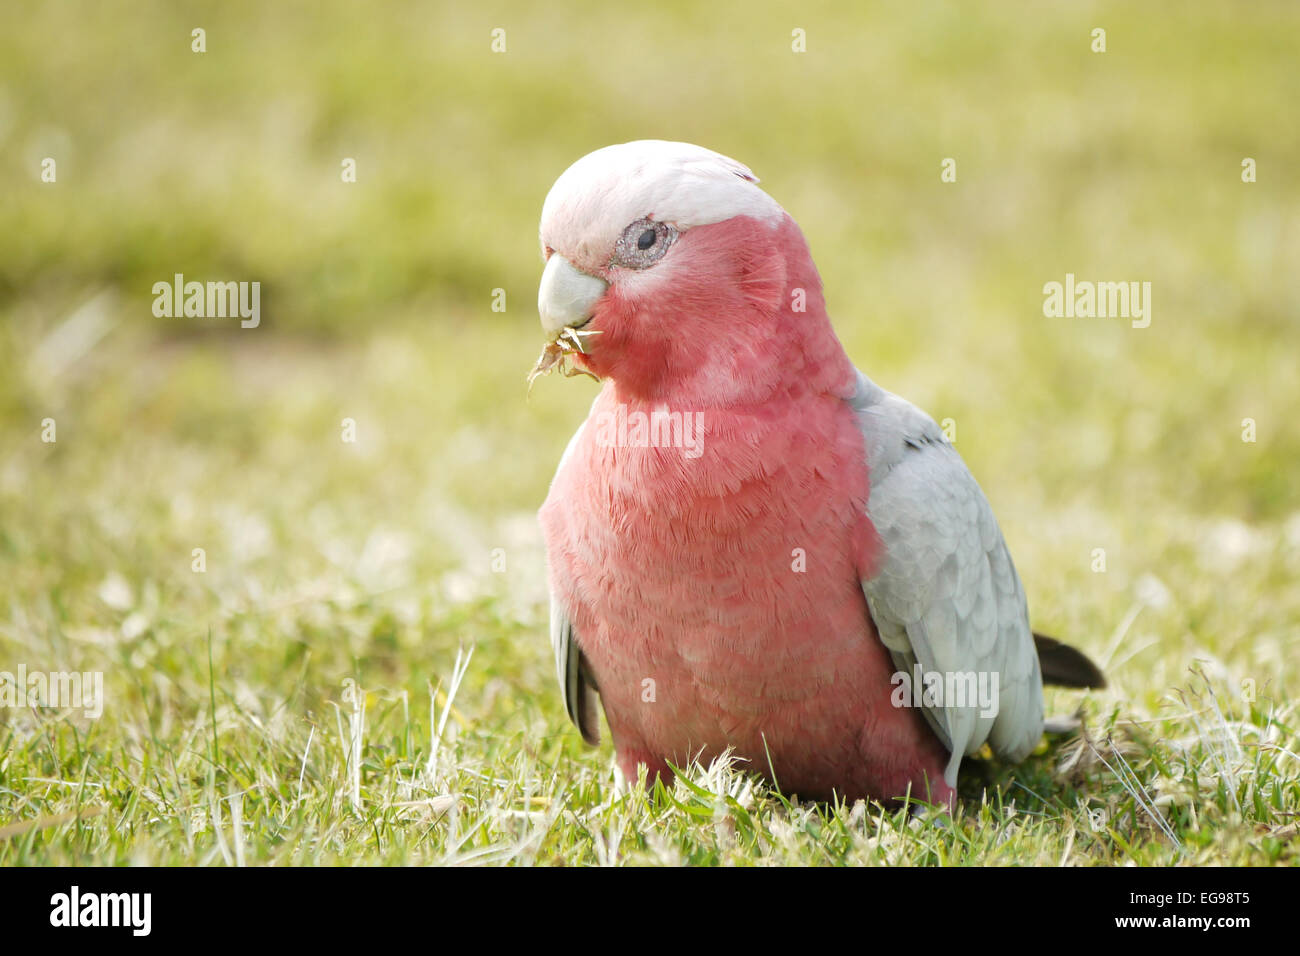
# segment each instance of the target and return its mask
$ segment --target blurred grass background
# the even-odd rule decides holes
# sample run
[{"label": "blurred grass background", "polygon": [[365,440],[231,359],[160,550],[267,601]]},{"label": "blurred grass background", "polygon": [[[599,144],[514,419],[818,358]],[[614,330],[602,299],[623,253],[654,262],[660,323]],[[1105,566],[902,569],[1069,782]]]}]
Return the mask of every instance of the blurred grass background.
[{"label": "blurred grass background", "polygon": [[[56,731],[0,710],[0,823],[65,808],[69,789],[29,782],[91,769],[129,789],[209,731],[208,634],[218,689],[215,716],[255,791],[263,737],[279,742],[291,780],[308,733],[334,733],[329,707],[347,676],[391,702],[445,678],[460,643],[477,646],[458,704],[481,786],[501,754],[601,767],[563,728],[546,645],[542,553],[534,516],[568,436],[585,415],[593,384],[545,379],[526,400],[523,380],[542,343],[535,312],[538,212],[549,185],[570,162],[598,146],[642,137],[696,141],[748,163],[809,236],[838,332],[861,369],[957,428],[957,445],[993,502],[1026,584],[1035,624],[1108,659],[1116,706],[1133,715],[1159,712],[1199,659],[1231,690],[1245,680],[1286,701],[1298,679],[1300,521],[1295,464],[1300,455],[1300,134],[1299,7],[1290,3],[821,4],[794,12],[769,3],[540,6],[428,3],[9,3],[0,14],[0,669],[104,669],[110,698],[103,721]],[[151,286],[172,278],[261,281],[262,326],[244,331],[235,320],[155,319]],[[1042,286],[1070,272],[1082,279],[1152,282],[1152,323],[1042,317]],[[60,831],[11,851],[18,860],[174,858],[175,840],[138,834],[76,846]],[[71,769],[32,742],[62,733],[108,758]],[[240,763],[210,756],[173,766],[170,794]],[[940,183],[942,158],[957,159],[958,182]],[[40,182],[42,158],[57,159],[57,183]],[[1245,156],[1258,160],[1258,183],[1240,181]],[[358,182],[341,182],[342,158],[356,158]],[[1107,29],[1107,52],[1090,51],[1092,28]],[[205,28],[207,53],[191,53],[192,28]],[[42,419],[56,419],[58,442],[41,442]],[[340,441],[342,418],[357,422],[357,443]],[[792,29],[806,30],[807,53],[791,52]],[[505,29],[506,53],[491,52],[492,29]],[[191,572],[192,549],[202,547],[208,572]],[[1257,442],[1242,442],[1242,419],[1257,422]],[[506,289],[507,311],[491,311],[495,288]]]}]

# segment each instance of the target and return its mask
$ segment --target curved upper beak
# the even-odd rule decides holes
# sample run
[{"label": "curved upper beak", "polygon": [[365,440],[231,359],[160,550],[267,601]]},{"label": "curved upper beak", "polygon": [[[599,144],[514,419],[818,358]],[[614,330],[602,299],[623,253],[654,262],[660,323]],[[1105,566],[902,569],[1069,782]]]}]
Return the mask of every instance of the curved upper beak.
[{"label": "curved upper beak", "polygon": [[609,286],[601,279],[578,270],[560,254],[554,252],[548,260],[541,279],[538,296],[538,306],[541,322],[546,332],[554,334],[568,327],[581,326],[590,319],[595,305]]}]

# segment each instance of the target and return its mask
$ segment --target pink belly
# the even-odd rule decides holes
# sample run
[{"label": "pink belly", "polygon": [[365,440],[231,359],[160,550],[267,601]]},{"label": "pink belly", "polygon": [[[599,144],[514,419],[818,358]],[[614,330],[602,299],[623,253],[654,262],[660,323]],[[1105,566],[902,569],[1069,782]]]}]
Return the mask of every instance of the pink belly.
[{"label": "pink belly", "polygon": [[[542,508],[553,590],[572,615],[577,639],[593,671],[623,771],[634,779],[638,762],[658,772],[698,759],[705,763],[730,747],[747,767],[775,780],[783,792],[814,798],[901,797],[906,791],[944,801],[951,794],[941,777],[948,755],[916,709],[895,709],[890,702],[892,663],[871,622],[859,581],[875,562],[878,543],[864,513],[868,488],[861,435],[843,402],[829,398],[785,410],[765,406],[760,415],[707,421],[703,455],[688,460],[678,448],[609,447],[596,441],[590,422]],[[605,391],[592,415],[614,399]]]}]

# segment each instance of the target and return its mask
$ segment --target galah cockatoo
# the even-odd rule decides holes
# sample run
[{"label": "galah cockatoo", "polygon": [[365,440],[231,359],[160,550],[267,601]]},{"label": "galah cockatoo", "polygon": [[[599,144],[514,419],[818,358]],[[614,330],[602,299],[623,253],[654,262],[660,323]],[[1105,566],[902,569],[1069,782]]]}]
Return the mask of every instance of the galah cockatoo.
[{"label": "galah cockatoo", "polygon": [[987,499],[940,428],[924,412],[856,371],[831,328],[819,277],[800,229],[741,163],[693,144],[643,140],[599,149],[563,172],[545,199],[539,231],[545,262],[539,293],[539,314],[550,339],[536,370],[583,371],[604,381],[588,418],[568,444],[540,514],[548,556],[551,637],[565,708],[588,744],[599,742],[598,701],[603,707],[622,773],[634,782],[640,764],[669,783],[673,767],[731,752],[787,792],[814,799],[913,799],[952,806],[960,762],[986,744],[1011,762],[1029,755],[1043,734],[1043,678],[1071,686],[1101,686],[1101,673],[1080,653],[1031,631],[1023,588]]}]

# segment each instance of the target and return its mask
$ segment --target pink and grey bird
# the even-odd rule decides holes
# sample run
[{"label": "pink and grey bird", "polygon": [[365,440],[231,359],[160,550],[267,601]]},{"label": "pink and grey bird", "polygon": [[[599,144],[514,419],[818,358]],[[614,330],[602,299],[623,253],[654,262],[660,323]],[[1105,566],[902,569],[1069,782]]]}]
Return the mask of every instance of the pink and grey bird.
[{"label": "pink and grey bird", "polygon": [[[547,549],[553,647],[566,712],[590,744],[599,742],[598,704],[603,709],[622,772],[635,781],[639,763],[653,776],[730,750],[787,792],[810,798],[913,798],[951,805],[961,760],[986,744],[1007,761],[1025,758],[1043,734],[1043,678],[1073,686],[1101,686],[1101,675],[1082,654],[1031,631],[1024,591],[987,499],[942,431],[923,411],[875,384],[852,365],[829,323],[818,272],[799,228],[742,164],[696,145],[643,140],[599,149],[563,172],[544,202],[540,230],[545,262],[538,307],[550,341],[537,368],[588,372],[604,382],[587,419],[566,448],[540,515]],[[900,675],[982,675],[996,696],[982,702],[954,694],[899,694]]]}]

